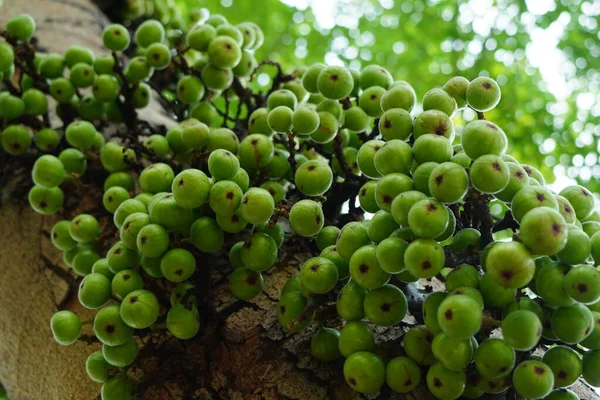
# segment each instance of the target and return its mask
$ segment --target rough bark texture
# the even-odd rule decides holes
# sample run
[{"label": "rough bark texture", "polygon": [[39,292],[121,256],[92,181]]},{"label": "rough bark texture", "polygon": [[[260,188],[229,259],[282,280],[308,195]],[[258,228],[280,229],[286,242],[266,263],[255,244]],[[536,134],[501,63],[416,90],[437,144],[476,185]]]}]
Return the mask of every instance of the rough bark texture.
[{"label": "rough bark texture", "polygon": [[[161,335],[149,334],[142,339],[147,345],[130,371],[139,378],[138,398],[143,399],[355,399],[364,398],[352,392],[344,383],[340,374],[342,363],[323,364],[316,362],[309,352],[310,330],[301,335],[285,335],[276,322],[275,315],[279,290],[290,276],[297,272],[306,255],[283,249],[279,263],[270,274],[265,274],[267,290],[251,303],[221,320],[216,318],[195,340],[179,341]],[[54,249],[47,235],[56,219],[38,215],[25,206],[5,206],[0,209],[0,222],[2,227],[0,261],[3,282],[0,294],[0,356],[3,361],[0,365],[0,380],[5,384],[12,399],[92,399],[97,397],[100,386],[90,381],[85,372],[85,360],[90,353],[99,349],[99,345],[80,341],[71,346],[59,346],[52,338],[48,321],[68,293],[67,285],[46,263],[45,258],[53,265],[64,269],[60,252]],[[217,311],[228,309],[235,302],[222,284],[213,290]],[[65,307],[78,313],[82,320],[93,318],[94,313],[80,306],[74,295]],[[228,271],[225,261],[213,266],[215,279]],[[409,396],[391,398],[427,399],[424,389]],[[381,334],[391,338],[401,335],[402,330],[386,331],[382,329]],[[84,327],[84,335],[92,335],[91,326]]]},{"label": "rough bark texture", "polygon": [[[90,382],[85,373],[85,359],[90,352],[97,349],[99,345],[89,346],[81,341],[70,347],[61,346],[54,342],[49,326],[49,319],[57,309],[57,305],[67,293],[67,284],[44,265],[41,257],[42,253],[55,265],[62,259],[60,253],[55,250],[43,232],[51,228],[53,219],[37,215],[27,207],[3,206],[0,210],[0,245],[3,250],[0,254],[1,287],[0,294],[0,357],[0,379],[13,399],[92,399],[97,395],[98,387]],[[76,298],[67,305],[85,319],[93,318],[93,313],[78,306]]]},{"label": "rough bark texture", "polygon": [[[164,334],[142,331],[140,355],[129,372],[138,379],[137,398],[146,400],[163,399],[358,399],[366,397],[352,392],[341,376],[343,360],[328,364],[319,363],[310,355],[309,342],[314,327],[299,335],[285,335],[277,323],[275,306],[281,287],[309,255],[305,247],[292,243],[281,249],[279,264],[265,275],[266,291],[251,303],[241,305],[233,300],[225,286],[225,277],[230,268],[224,255],[203,260],[202,265],[211,268],[211,293],[216,313],[203,315],[204,325],[202,332],[191,341],[178,341]],[[100,386],[87,378],[84,361],[90,353],[101,348],[97,342],[85,340],[67,347],[55,343],[49,328],[49,320],[59,304],[78,313],[83,321],[93,318],[94,313],[80,306],[67,281],[76,279],[67,270],[60,253],[50,243],[48,233],[57,218],[39,216],[26,205],[5,205],[0,209],[0,381],[5,385],[12,400],[45,399],[93,399],[98,397]],[[101,52],[100,32],[108,21],[89,0],[6,0],[0,15],[7,17],[23,12],[31,14],[38,23],[38,37],[41,48],[57,52],[72,44],[84,45]],[[388,343],[384,350],[395,356],[404,328],[379,328],[376,333]],[[384,393],[378,398],[420,400],[433,398],[423,386],[408,396]],[[141,118],[159,124],[171,123],[155,108],[150,108]],[[83,335],[92,335],[91,326],[86,324]],[[594,398],[589,392],[582,398]]]},{"label": "rough bark texture", "polygon": [[[170,339],[164,335],[149,334],[141,340],[146,344],[131,371],[139,380],[138,399],[218,398],[229,399],[345,399],[360,398],[345,385],[341,376],[341,363],[320,366],[309,354],[309,332],[297,336],[284,335],[275,318],[275,305],[281,288],[290,275],[297,273],[299,264],[308,257],[292,245],[291,249],[281,251],[280,265],[266,277],[266,291],[251,304],[239,309],[224,286],[228,267],[225,262],[212,266],[216,271],[212,279],[221,283],[213,289],[214,306],[219,310],[238,310],[229,315],[208,317],[206,327],[196,339],[184,342]],[[98,397],[100,386],[90,381],[85,372],[85,360],[90,353],[99,349],[99,344],[80,341],[71,346],[61,346],[55,343],[49,328],[49,319],[65,300],[64,307],[78,313],[82,320],[93,318],[94,313],[81,307],[62,276],[67,269],[60,254],[49,242],[48,233],[57,218],[39,216],[26,205],[4,205],[0,208],[0,268],[2,280],[0,295],[0,380],[6,387],[11,399],[92,399]],[[59,52],[73,44],[85,45],[97,52],[103,52],[100,37],[101,30],[108,22],[89,0],[7,0],[2,9],[2,19],[24,12],[31,14],[37,22],[37,36],[40,48],[49,52]],[[165,125],[169,123],[155,107],[141,114],[142,119]],[[6,189],[29,184],[26,180],[9,180]],[[91,327],[84,326],[84,335],[92,335]],[[414,399],[427,397],[415,393]]]}]

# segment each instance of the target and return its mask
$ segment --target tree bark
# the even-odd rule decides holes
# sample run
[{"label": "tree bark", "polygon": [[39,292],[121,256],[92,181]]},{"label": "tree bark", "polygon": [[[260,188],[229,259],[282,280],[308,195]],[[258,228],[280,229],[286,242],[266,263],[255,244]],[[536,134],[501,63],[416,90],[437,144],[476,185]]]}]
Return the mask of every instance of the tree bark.
[{"label": "tree bark", "polygon": [[[214,288],[212,294],[218,312],[228,311],[222,317],[211,318],[199,336],[189,342],[151,335],[144,338],[146,344],[131,371],[138,381],[137,399],[191,398],[224,399],[291,399],[358,398],[341,380],[341,364],[319,365],[309,354],[309,335],[284,335],[275,318],[275,307],[280,289],[308,255],[297,255],[295,248],[290,255],[282,251],[280,265],[266,276],[266,291],[248,306],[235,303],[225,285],[225,272],[214,272],[213,280],[222,282]],[[11,399],[92,399],[98,397],[100,386],[89,379],[85,371],[85,360],[90,353],[100,349],[100,344],[82,340],[71,346],[60,346],[53,340],[49,325],[50,318],[60,307],[74,311],[84,320],[92,319],[95,313],[79,305],[76,294],[78,281],[62,260],[61,252],[54,248],[49,239],[49,231],[59,218],[37,215],[24,202],[20,204],[5,204],[0,207],[0,269],[1,273],[0,308],[0,381],[5,385]],[[38,48],[47,52],[62,52],[69,46],[75,44],[87,46],[97,53],[104,53],[100,36],[102,30],[109,22],[90,0],[7,0],[2,9],[3,19],[22,13],[28,13],[36,19]],[[170,125],[174,122],[163,116],[156,107],[139,116],[156,124]],[[10,180],[2,192],[12,191],[15,187],[30,183],[25,180]],[[90,337],[93,333],[90,325],[85,325],[83,334]],[[229,265],[220,266],[226,273]]]},{"label": "tree bark", "polygon": [[[300,334],[284,334],[276,320],[276,303],[281,287],[310,255],[293,246],[282,249],[278,265],[265,274],[265,292],[248,304],[235,303],[223,281],[229,267],[225,256],[211,266],[214,280],[221,283],[213,289],[212,294],[217,310],[225,318],[214,318],[196,338],[185,342],[150,334],[142,338],[146,344],[131,371],[138,379],[137,398],[146,400],[173,399],[361,399],[366,397],[353,392],[344,382],[341,375],[343,360],[321,364],[311,356],[309,346],[314,327]],[[38,215],[26,205],[4,205],[0,210],[0,272],[0,333],[0,381],[6,386],[12,400],[46,399],[95,399],[101,386],[88,379],[85,370],[85,360],[90,353],[101,348],[99,344],[80,341],[70,346],[60,346],[53,340],[49,325],[49,319],[61,303],[85,320],[93,318],[94,312],[83,308],[63,277],[66,270],[60,252],[54,248],[49,239],[49,231],[58,218]],[[383,342],[392,343],[385,351],[394,354],[404,329],[379,328],[375,329]],[[424,400],[433,398],[423,386],[409,395],[383,394],[380,399]],[[582,383],[572,388],[583,398],[594,398],[595,394]],[[90,325],[84,328],[84,336],[93,335]]]},{"label": "tree bark", "polygon": [[[85,360],[90,353],[101,348],[96,344],[91,346],[81,341],[68,347],[58,345],[53,339],[49,326],[49,319],[57,310],[57,305],[64,301],[66,307],[78,313],[83,320],[93,318],[93,313],[77,304],[77,296],[73,296],[66,281],[59,276],[70,276],[62,261],[61,253],[54,249],[48,238],[48,233],[57,218],[39,216],[26,205],[0,204],[0,305],[0,381],[4,384],[11,399],[93,399],[98,395],[99,386],[90,381],[85,371]],[[36,36],[40,50],[50,52],[59,52],[74,44],[86,46],[96,51],[102,51],[101,31],[109,22],[91,1],[79,0],[6,0],[0,9],[2,24],[10,17],[20,13],[29,13],[37,23]],[[9,183],[2,191],[12,190]]]},{"label": "tree bark", "polygon": [[[224,284],[218,285],[212,293],[218,311],[227,317],[208,323],[197,337],[186,342],[151,334],[143,338],[148,347],[141,349],[131,373],[138,378],[137,398],[146,400],[171,399],[364,399],[344,384],[341,374],[342,360],[327,364],[318,362],[310,355],[309,344],[314,327],[301,334],[284,334],[276,321],[276,303],[280,289],[288,278],[295,273],[308,254],[297,254],[297,248],[282,249],[279,262],[265,278],[265,292],[249,304],[238,306]],[[57,218],[40,216],[24,205],[5,205],[0,210],[0,249],[0,267],[2,283],[0,293],[0,356],[3,361],[0,365],[0,380],[6,387],[11,399],[22,400],[45,398],[50,399],[95,399],[101,386],[88,379],[85,370],[85,360],[90,353],[100,349],[100,344],[80,341],[70,346],[60,346],[53,340],[48,320],[66,298],[65,308],[74,311],[84,320],[93,318],[94,312],[80,306],[75,292],[69,292],[67,284],[55,268],[66,271],[60,252],[53,248],[48,233]],[[409,395],[388,397],[394,399],[422,400],[430,398],[423,387]],[[213,265],[217,281],[224,276],[218,271],[228,271],[225,259],[220,265]],[[382,331],[382,335],[398,336],[402,330]],[[82,332],[87,336],[94,334],[88,324]]]},{"label": "tree bark", "polygon": [[[353,399],[374,398],[355,393],[344,383],[342,373],[343,359],[327,364],[317,362],[310,354],[310,339],[315,326],[300,334],[284,334],[276,320],[276,305],[280,289],[289,277],[297,273],[300,265],[310,256],[307,248],[293,243],[284,246],[280,252],[279,263],[265,275],[265,292],[250,303],[236,303],[226,288],[226,276],[230,269],[225,254],[202,261],[205,267],[210,267],[212,310],[203,315],[203,329],[197,337],[188,341],[178,341],[163,333],[142,332],[140,355],[128,372],[137,379],[136,398],[147,400],[160,399]],[[99,399],[100,385],[92,382],[85,373],[85,361],[88,355],[101,347],[95,340],[82,340],[71,346],[60,346],[53,340],[49,325],[50,318],[60,307],[75,311],[83,320],[92,319],[95,313],[80,306],[76,296],[77,280],[63,263],[61,253],[54,248],[49,239],[49,231],[58,218],[40,216],[26,205],[6,204],[0,206],[0,380],[6,387],[11,400],[48,399]],[[99,53],[104,52],[99,34],[108,21],[90,0],[6,0],[2,10],[3,19],[26,11],[37,21],[38,46],[48,52],[61,52],[72,44],[84,45]],[[433,398],[423,385],[409,395],[383,393],[377,398],[420,400]],[[154,105],[142,114],[140,118],[155,124],[169,125],[173,122]],[[377,328],[378,335],[398,345],[403,332],[403,328]],[[93,334],[90,324],[84,327],[84,337],[92,338]],[[385,349],[391,354],[398,349]]]},{"label": "tree bark", "polygon": [[[0,300],[0,359],[0,380],[6,387],[11,399],[93,399],[99,390],[86,376],[85,361],[88,354],[98,349],[99,345],[89,346],[80,341],[69,347],[59,345],[53,340],[49,325],[49,319],[57,310],[57,306],[67,295],[67,283],[45,266],[41,256],[46,257],[51,264],[60,269],[61,257],[48,240],[47,233],[55,219],[37,215],[26,206],[5,205],[0,210],[0,249],[0,277],[1,281]],[[66,305],[85,319],[93,318],[93,313],[78,306],[76,296]]]}]

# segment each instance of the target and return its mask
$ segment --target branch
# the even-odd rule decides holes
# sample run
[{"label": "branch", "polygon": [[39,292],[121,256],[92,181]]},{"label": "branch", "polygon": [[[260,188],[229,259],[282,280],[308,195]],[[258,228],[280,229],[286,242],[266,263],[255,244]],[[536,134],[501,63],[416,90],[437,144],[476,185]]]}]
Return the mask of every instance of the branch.
[{"label": "branch", "polygon": [[11,95],[16,96],[20,96],[20,91],[13,83],[13,82],[6,78],[2,81],[5,87]]},{"label": "branch", "polygon": [[284,201],[279,202],[277,206],[275,207],[274,212],[270,219],[268,225],[271,229],[277,222],[278,218],[282,216],[285,217],[289,217],[289,213],[291,208],[294,204],[288,204],[286,200],[282,200]]},{"label": "branch", "polygon": [[124,73],[124,72],[122,63],[116,52],[112,52],[112,56],[115,62],[113,69],[122,82],[121,89],[121,93],[125,100],[123,101],[119,98],[117,99],[117,103],[123,116],[125,123],[130,130],[137,132],[137,126],[138,116],[134,104],[134,94],[140,83],[136,82],[131,87]]},{"label": "branch", "polygon": [[334,145],[335,155],[344,173],[344,179],[349,179],[353,176],[352,170],[348,164],[343,153],[343,139],[341,135],[341,130],[339,130],[334,140]]},{"label": "branch", "polygon": [[31,115],[28,115],[24,114],[16,120],[16,121],[32,128],[35,130],[39,130],[46,126],[45,124],[36,117]]},{"label": "branch", "polygon": [[[366,143],[367,141],[375,139],[380,133],[379,128],[379,118],[378,118],[374,120],[374,125],[372,130],[368,133],[365,131],[360,132],[357,134],[362,143]],[[414,135],[411,135],[411,141],[414,137]]]},{"label": "branch", "polygon": [[511,211],[506,211],[506,212],[503,218],[503,219],[497,222],[493,225],[492,230],[493,233],[507,229],[510,229],[515,230],[519,228],[519,224],[518,223],[514,218]]},{"label": "branch", "polygon": [[371,132],[368,137],[369,137],[370,141],[372,139],[374,139],[380,134],[379,125],[380,118],[378,118],[374,120],[374,126]]},{"label": "branch", "polygon": [[163,108],[167,111],[170,111],[170,116],[174,118],[174,119],[178,119],[178,112],[174,106],[174,105],[168,98],[163,95],[162,89],[151,79],[146,82],[156,93],[158,95],[158,99]]},{"label": "branch", "polygon": [[298,163],[295,157],[295,134],[291,132],[287,133],[287,135],[288,140],[287,145],[289,153],[288,161],[291,167],[292,172],[292,176],[295,175],[298,165]]},{"label": "branch", "polygon": [[266,60],[261,62],[255,67],[250,76],[250,81],[253,81],[257,73],[262,67],[266,65],[275,66],[277,69],[277,73],[279,74],[283,74],[282,68],[280,64],[274,61],[268,60]]},{"label": "branch", "polygon": [[237,121],[237,120],[230,117],[228,113],[229,103],[230,102],[226,101],[226,111],[222,111],[218,108],[214,102],[210,101],[208,102],[211,104],[218,114],[224,118],[224,123],[223,127],[226,127],[226,121],[238,122]]},{"label": "branch", "polygon": [[15,64],[21,71],[30,76],[33,80],[33,86],[37,88],[46,94],[49,94],[49,86],[44,77],[42,77],[35,67],[35,49],[31,43],[27,42],[20,42],[9,34],[4,30],[0,30],[0,36],[4,37],[7,42],[13,47],[15,54]]},{"label": "branch", "polygon": [[349,96],[345,98],[338,101],[342,104],[344,110],[347,110],[351,108],[352,107],[352,103],[350,98]]},{"label": "branch", "polygon": [[459,203],[449,204],[449,208],[453,213],[455,217],[456,223],[456,230],[458,231],[464,228],[463,223],[463,217],[461,214],[460,209],[460,205]]},{"label": "branch", "polygon": [[481,247],[483,248],[493,241],[492,230],[494,226],[490,212],[489,206],[490,196],[474,191],[470,191],[467,195],[464,205],[464,209],[467,216],[471,223],[469,226],[479,230],[481,233]]},{"label": "branch", "polygon": [[477,264],[479,260],[479,256],[472,251],[474,250],[470,245],[466,250],[462,252],[458,252],[453,249],[449,246],[444,246],[445,260],[445,268],[455,268],[462,264],[468,264],[473,265]]},{"label": "branch", "polygon": [[253,71],[249,78],[251,82],[257,73],[263,66],[268,65],[276,67],[277,71],[276,75],[273,78],[273,82],[271,87],[267,93],[265,97],[268,97],[270,94],[279,89],[282,84],[291,81],[296,78],[295,73],[289,74],[284,73],[282,67],[278,62],[272,61],[267,60],[260,63],[258,65]]},{"label": "branch", "polygon": [[61,279],[70,285],[76,285],[76,278],[67,271],[63,269],[51,262],[49,258],[42,254],[41,253],[40,257],[45,267],[49,269]]},{"label": "branch", "polygon": [[182,72],[186,75],[192,75],[192,70],[184,56],[185,53],[191,49],[188,46],[187,48],[181,49],[177,48],[176,50],[176,54],[173,58],[172,60],[173,62],[178,68]]},{"label": "branch", "polygon": [[[239,102],[237,111],[235,114],[235,120],[239,126],[240,118],[242,115],[242,106],[246,104],[246,109],[248,112],[247,118],[250,117],[250,111],[251,103],[249,106],[249,100],[252,96],[252,91],[248,89],[243,88],[242,97],[241,97],[236,88],[236,82],[237,78],[233,81],[232,87],[234,91],[238,96]],[[245,127],[247,124],[248,118],[243,121],[246,122]],[[237,84],[242,85],[238,79]],[[250,92],[250,96],[247,96],[248,92]]]},{"label": "branch", "polygon": [[69,299],[77,283],[77,281],[69,271],[65,270],[51,262],[51,260],[43,254],[40,254],[40,258],[43,263],[45,268],[49,269],[51,271],[62,280],[67,284],[67,292],[61,302],[57,306],[58,310],[62,310]]},{"label": "branch", "polygon": [[[148,160],[154,163],[163,163],[168,165],[172,168],[175,173],[177,173],[182,170],[182,166],[178,162],[168,159],[162,157],[157,154],[153,151],[145,147],[138,139],[135,135],[130,132],[126,131],[119,131],[114,135],[117,137],[121,137],[127,141],[127,147],[132,149],[137,154],[141,154],[145,155]],[[130,165],[136,165],[143,169],[144,165],[138,160],[134,162],[130,162]]]},{"label": "branch", "polygon": [[304,321],[311,315],[317,311],[320,307],[327,303],[329,297],[326,295],[313,295],[310,299],[308,304],[302,313],[289,323],[288,323],[286,327],[288,330],[292,330]]},{"label": "branch", "polygon": [[100,341],[95,337],[97,336],[84,334],[85,335],[80,335],[80,336],[77,340],[85,343],[89,345],[98,343]]},{"label": "branch", "polygon": [[76,119],[78,115],[77,111],[75,107],[69,103],[63,103],[58,105],[61,111],[61,119],[63,123],[63,128],[64,128],[71,123]]}]

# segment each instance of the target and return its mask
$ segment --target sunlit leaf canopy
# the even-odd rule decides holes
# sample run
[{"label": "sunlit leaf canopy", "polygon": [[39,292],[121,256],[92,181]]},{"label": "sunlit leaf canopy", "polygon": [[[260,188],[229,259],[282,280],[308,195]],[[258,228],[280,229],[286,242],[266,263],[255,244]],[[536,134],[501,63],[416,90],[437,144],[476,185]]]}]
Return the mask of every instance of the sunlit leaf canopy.
[{"label": "sunlit leaf canopy", "polygon": [[[261,26],[265,34],[265,43],[257,57],[277,60],[288,69],[317,62],[346,65],[357,69],[373,63],[387,67],[395,78],[410,81],[420,98],[430,88],[443,85],[450,76],[459,75],[472,79],[479,75],[491,76],[501,84],[503,96],[499,106],[485,116],[503,128],[510,137],[510,152],[522,162],[536,166],[558,190],[575,179],[596,192],[600,190],[600,166],[597,161],[600,150],[600,35],[599,30],[600,0],[355,0],[177,0],[183,11],[199,6],[224,15],[234,24],[250,18]],[[466,110],[455,122],[458,128],[476,116]],[[268,85],[267,67],[258,82]]]}]

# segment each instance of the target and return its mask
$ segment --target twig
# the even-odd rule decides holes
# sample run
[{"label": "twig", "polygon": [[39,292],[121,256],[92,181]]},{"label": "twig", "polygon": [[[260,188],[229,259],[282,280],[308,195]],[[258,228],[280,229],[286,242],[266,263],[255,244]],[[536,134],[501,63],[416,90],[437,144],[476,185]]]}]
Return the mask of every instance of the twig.
[{"label": "twig", "polygon": [[282,67],[278,62],[272,61],[263,61],[255,68],[250,76],[250,81],[252,81],[257,73],[262,67],[266,65],[275,66],[277,70],[276,74],[273,78],[273,82],[271,87],[267,93],[265,97],[268,97],[270,94],[279,89],[282,84],[290,81],[296,78],[296,74],[288,74],[284,73]]},{"label": "twig", "polygon": [[[179,172],[182,168],[178,162],[167,159],[160,156],[156,153],[150,149],[146,148],[143,144],[139,142],[138,137],[130,132],[126,131],[120,130],[114,136],[122,138],[127,141],[127,147],[132,149],[137,154],[144,154],[148,160],[154,163],[163,163],[169,165],[173,169],[175,173]],[[138,165],[142,169],[145,167],[138,161],[129,164],[134,165]]]},{"label": "twig", "polygon": [[295,157],[295,134],[291,132],[287,133],[287,135],[288,140],[287,143],[288,150],[290,154],[288,158],[288,161],[291,167],[292,173],[292,175],[295,175],[298,165],[298,163]]},{"label": "twig", "polygon": [[40,130],[41,129],[45,126],[44,123],[34,116],[30,115],[23,115],[16,120],[17,121],[36,130]]},{"label": "twig", "polygon": [[125,100],[117,99],[117,103],[120,109],[124,119],[124,121],[128,128],[134,132],[137,132],[137,126],[138,116],[134,104],[134,95],[139,85],[137,81],[131,87],[125,75],[122,63],[116,52],[112,52],[112,56],[115,62],[113,69],[115,73],[119,76],[122,82],[121,89],[121,93]]},{"label": "twig", "polygon": [[95,336],[91,335],[83,334],[85,335],[81,335],[78,339],[78,341],[81,341],[87,344],[93,344],[98,343],[98,339]]},{"label": "twig", "polygon": [[453,213],[455,217],[456,223],[456,231],[458,231],[464,228],[463,225],[463,220],[462,216],[460,212],[460,204],[456,203],[449,205],[449,208]]},{"label": "twig", "polygon": [[61,113],[61,119],[63,123],[63,128],[65,128],[72,122],[76,119],[78,115],[77,111],[73,105],[69,103],[63,103],[58,105],[60,109]]},{"label": "twig", "polygon": [[473,265],[477,264],[479,260],[479,256],[472,251],[472,247],[470,245],[466,250],[462,252],[458,252],[453,249],[449,246],[444,246],[445,260],[445,268],[455,268],[462,264],[468,264]]},{"label": "twig", "polygon": [[278,218],[282,216],[284,217],[288,217],[289,215],[290,210],[293,205],[294,204],[289,203],[285,200],[279,202],[277,206],[275,207],[274,212],[270,219],[268,225],[271,229],[277,222]]},{"label": "twig", "polygon": [[50,259],[41,253],[40,258],[44,264],[45,267],[50,270],[69,285],[75,285],[77,279],[67,271],[52,263]]},{"label": "twig", "polygon": [[42,115],[44,126],[49,127],[47,128],[51,127],[51,123],[50,118],[48,111],[47,111]]},{"label": "twig", "polygon": [[187,52],[191,50],[191,47],[187,46],[181,49],[177,49],[178,54],[181,56],[182,56],[187,53]]},{"label": "twig", "polygon": [[177,49],[177,54],[173,57],[172,61],[180,70],[182,72],[186,75],[192,75],[192,70],[187,62],[187,61],[184,56],[185,52],[190,48],[182,50]]},{"label": "twig", "polygon": [[[211,104],[218,114],[224,118],[224,122],[225,121],[229,120],[235,122],[237,121],[229,116],[227,111],[223,111],[218,108],[214,102],[210,101],[209,103]],[[227,108],[228,108],[228,104],[226,103]],[[225,123],[223,126],[224,127],[226,127]]]},{"label": "twig", "polygon": [[315,312],[328,301],[328,296],[324,295],[313,295],[310,300],[308,304],[301,314],[289,323],[287,324],[286,329],[292,330],[304,321],[311,315]]},{"label": "twig", "polygon": [[489,200],[490,200],[488,195],[477,195],[475,203],[475,212],[474,217],[479,223],[479,229],[481,233],[481,244],[482,248],[483,248],[493,241],[493,237],[492,233],[493,223],[490,212],[489,204]]},{"label": "twig", "polygon": [[480,111],[475,110],[474,108],[470,107],[473,111],[475,111],[479,120],[486,120],[484,113]]},{"label": "twig", "polygon": [[162,90],[153,80],[148,80],[147,84],[155,91],[158,96],[159,101],[165,110],[170,111],[170,116],[177,119],[178,115],[178,110],[175,108],[173,103],[163,95]]},{"label": "twig", "polygon": [[49,94],[49,86],[45,79],[40,74],[37,70],[34,60],[36,51],[30,42],[20,42],[13,37],[4,30],[0,30],[0,36],[4,37],[7,42],[13,47],[15,54],[15,65],[33,79],[33,86],[39,89],[44,93]]},{"label": "twig", "polygon": [[493,225],[492,230],[493,233],[507,229],[510,229],[515,230],[519,228],[519,224],[518,223],[514,218],[510,210],[508,210],[505,214],[502,220],[501,220],[497,222]]},{"label": "twig", "polygon": [[260,62],[254,69],[251,74],[249,80],[252,81],[254,80],[255,76],[260,69],[264,66],[266,65],[275,66],[277,69],[277,73],[279,74],[283,74],[282,68],[280,64],[277,62],[269,60],[265,60],[265,61]]},{"label": "twig", "polygon": [[223,127],[228,127],[227,122],[230,118],[229,114],[230,104],[229,97],[227,91],[223,93],[223,96],[225,104],[224,120],[222,126]]},{"label": "twig", "polygon": [[343,139],[341,133],[341,129],[335,137],[334,142],[335,155],[344,173],[344,178],[349,179],[353,174],[351,169],[347,162],[343,152]]},{"label": "twig", "polygon": [[62,310],[69,299],[78,281],[67,271],[56,265],[47,257],[43,254],[40,254],[40,258],[43,263],[45,268],[49,269],[51,271],[62,280],[67,284],[67,292],[61,302],[57,306],[58,310]]},{"label": "twig", "polygon": [[[238,126],[242,125],[246,130],[247,126],[247,122],[250,115],[258,106],[252,104],[252,90],[249,89],[243,86],[242,82],[235,76],[231,88],[236,94],[239,98],[240,104],[238,108],[237,114],[235,119],[238,121]],[[245,105],[247,110],[247,115],[244,120],[240,120],[241,113],[242,109],[242,105]]]},{"label": "twig", "polygon": [[352,103],[350,98],[349,96],[342,99],[338,101],[342,104],[344,110],[347,110],[351,108],[352,107]]},{"label": "twig", "polygon": [[11,95],[16,96],[20,96],[20,91],[13,83],[13,82],[8,79],[4,78],[3,83],[5,87],[9,92]]},{"label": "twig", "polygon": [[[374,139],[380,134],[379,125],[380,118],[378,118],[374,120],[374,126],[371,132],[368,137],[369,137],[370,141],[372,139]],[[412,136],[414,136],[413,134]]]}]

